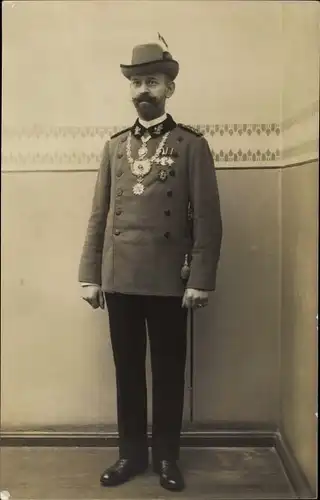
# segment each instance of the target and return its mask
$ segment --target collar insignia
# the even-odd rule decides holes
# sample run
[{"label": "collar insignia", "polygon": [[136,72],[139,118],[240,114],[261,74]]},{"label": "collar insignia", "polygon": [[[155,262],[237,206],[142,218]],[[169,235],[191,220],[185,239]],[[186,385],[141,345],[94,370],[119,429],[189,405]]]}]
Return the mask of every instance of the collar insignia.
[{"label": "collar insignia", "polygon": [[159,123],[161,124],[155,126],[154,129],[154,133],[158,135],[160,135],[163,128],[163,123]]},{"label": "collar insignia", "polygon": [[176,127],[176,123],[168,113],[166,118],[163,122],[152,127],[146,128],[140,124],[138,118],[130,130],[135,138],[140,139],[144,135],[147,130],[152,138],[158,137],[172,130]]}]

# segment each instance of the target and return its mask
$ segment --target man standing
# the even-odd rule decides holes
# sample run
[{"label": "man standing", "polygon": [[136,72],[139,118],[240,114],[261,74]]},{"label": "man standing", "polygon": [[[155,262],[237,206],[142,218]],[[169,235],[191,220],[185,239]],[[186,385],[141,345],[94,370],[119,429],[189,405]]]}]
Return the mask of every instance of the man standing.
[{"label": "man standing", "polygon": [[79,270],[79,280],[83,286],[83,298],[94,308],[107,306],[117,385],[117,411],[119,438],[119,460],[104,471],[100,479],[102,486],[116,486],[148,468],[146,377],[145,373],[146,339],[147,331],[150,342],[153,388],[152,459],[154,471],[160,475],[160,484],[167,489],[180,492],[184,487],[183,476],[178,467],[180,433],[182,424],[187,337],[187,308],[204,307],[208,302],[208,292],[215,289],[222,234],[222,228],[218,188],[212,154],[204,137],[194,129],[177,123],[165,110],[166,101],[175,91],[174,81],[179,71],[179,64],[159,44],[146,44],[133,48],[132,65],[121,65],[122,73],[130,82],[132,100],[139,116],[133,126],[112,136],[105,146],[95,188],[91,212]]}]

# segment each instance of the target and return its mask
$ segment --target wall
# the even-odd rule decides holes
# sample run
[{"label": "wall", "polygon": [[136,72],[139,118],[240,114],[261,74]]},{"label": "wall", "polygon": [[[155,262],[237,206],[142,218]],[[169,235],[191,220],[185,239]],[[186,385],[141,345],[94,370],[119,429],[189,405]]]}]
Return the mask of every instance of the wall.
[{"label": "wall", "polygon": [[283,12],[282,16],[283,30],[282,56],[283,60],[283,87],[281,104],[282,110],[282,157],[285,164],[296,162],[308,161],[318,157],[318,130],[319,108],[319,2],[309,1],[303,2],[283,2]]},{"label": "wall", "polygon": [[282,174],[282,311],[281,346],[281,430],[315,492],[316,489],[317,465],[317,400],[318,388],[317,365],[318,339],[317,335],[318,291],[318,225],[319,201],[318,190],[319,176],[318,147],[319,99],[319,29],[320,13],[319,4],[315,2],[286,2],[283,6],[284,40],[283,143],[284,161],[287,165]]},{"label": "wall", "polygon": [[282,190],[283,235],[282,252],[282,300],[281,377],[281,429],[293,452],[308,478],[311,485],[315,488],[317,473],[317,431],[318,357],[317,316],[318,310],[318,268],[317,264],[318,250],[317,226],[318,220],[318,177],[319,162],[289,168],[284,170]]},{"label": "wall", "polygon": [[236,171],[222,169],[219,173],[220,190],[222,199],[223,220],[225,228],[221,262],[219,271],[217,289],[211,307],[195,314],[196,333],[195,348],[195,407],[194,411],[195,419],[200,422],[244,422],[252,425],[277,424],[279,416],[279,363],[278,354],[280,306],[279,288],[280,264],[279,260],[280,238],[280,227],[279,170],[264,169]]},{"label": "wall", "polygon": [[27,2],[4,3],[3,10],[3,91],[2,306],[1,399],[2,429],[115,424],[115,386],[107,318],[104,312],[93,312],[80,300],[77,282],[77,268],[91,203],[92,190],[103,143],[112,131],[133,121],[134,115],[129,99],[127,83],[120,74],[119,62],[130,62],[132,45],[150,39],[159,31],[167,40],[173,53],[181,62],[181,74],[177,81],[177,90],[168,107],[178,121],[201,126],[214,152],[218,173],[224,223],[224,240],[218,287],[208,310],[197,313],[195,337],[194,413],[197,421],[224,421],[233,426],[241,422],[276,425],[279,417],[280,250],[280,218],[279,182],[281,99],[281,3],[275,2],[224,2],[133,2]]}]

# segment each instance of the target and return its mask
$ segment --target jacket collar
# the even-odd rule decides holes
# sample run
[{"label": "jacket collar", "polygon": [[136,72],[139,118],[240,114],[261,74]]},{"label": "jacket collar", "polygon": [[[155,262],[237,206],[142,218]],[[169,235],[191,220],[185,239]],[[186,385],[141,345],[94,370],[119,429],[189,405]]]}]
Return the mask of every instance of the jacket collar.
[{"label": "jacket collar", "polygon": [[139,116],[139,119],[138,119],[141,125],[145,127],[147,129],[159,124],[165,121],[167,117],[167,113],[165,113],[159,117],[149,121],[142,120]]},{"label": "jacket collar", "polygon": [[131,128],[132,135],[139,139],[147,132],[149,133],[152,138],[159,137],[167,132],[172,130],[176,127],[176,123],[171,116],[168,114],[156,120],[151,121],[152,125],[147,127],[145,125],[149,124],[145,121],[143,125],[138,118]]}]

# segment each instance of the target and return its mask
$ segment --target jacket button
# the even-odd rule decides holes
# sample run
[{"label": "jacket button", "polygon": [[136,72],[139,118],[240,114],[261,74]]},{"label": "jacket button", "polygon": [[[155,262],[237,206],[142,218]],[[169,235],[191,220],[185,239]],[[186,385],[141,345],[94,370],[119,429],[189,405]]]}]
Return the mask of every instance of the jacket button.
[{"label": "jacket button", "polygon": [[124,191],[120,188],[118,188],[116,192],[117,194],[117,196],[122,196],[123,192]]},{"label": "jacket button", "polygon": [[126,136],[121,138],[121,142],[124,143],[126,141],[127,137]]},{"label": "jacket button", "polygon": [[171,215],[171,211],[169,210],[165,210],[164,212],[166,216],[170,216]]},{"label": "jacket button", "polygon": [[116,236],[120,235],[120,230],[115,230],[114,233]]},{"label": "jacket button", "polygon": [[118,153],[117,157],[120,159],[124,156],[123,155],[122,153]]},{"label": "jacket button", "polygon": [[168,232],[167,231],[164,235],[164,237],[168,239],[170,237],[170,233]]},{"label": "jacket button", "polygon": [[169,175],[173,177],[176,175],[175,170],[172,169],[169,171]]},{"label": "jacket button", "polygon": [[172,190],[168,190],[170,191],[167,191],[167,195],[168,197],[172,197],[172,193],[173,195]]},{"label": "jacket button", "polygon": [[117,209],[116,211],[116,215],[118,216],[121,215],[122,211],[121,209]]},{"label": "jacket button", "polygon": [[118,178],[122,176],[123,173],[122,170],[118,170],[116,175],[117,175]]}]

